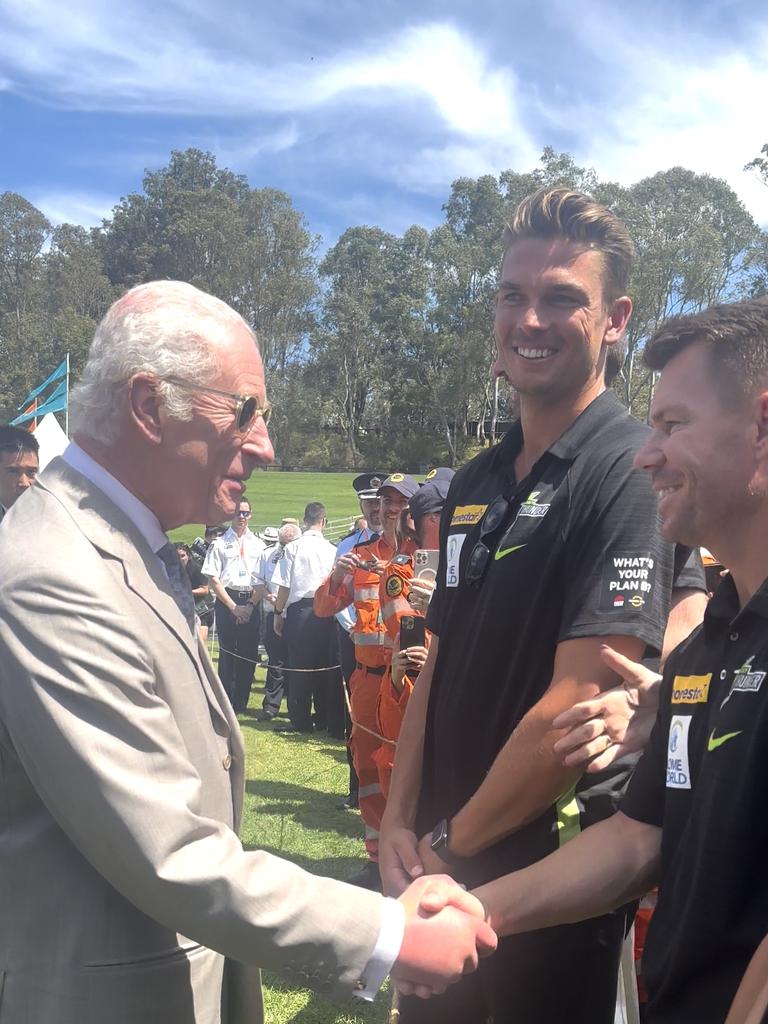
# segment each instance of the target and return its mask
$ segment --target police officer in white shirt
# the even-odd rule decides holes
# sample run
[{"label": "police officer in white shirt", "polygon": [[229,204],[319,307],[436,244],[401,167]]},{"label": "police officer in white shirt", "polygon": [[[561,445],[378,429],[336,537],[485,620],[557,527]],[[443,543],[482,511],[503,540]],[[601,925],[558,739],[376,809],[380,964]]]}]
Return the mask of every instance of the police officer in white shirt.
[{"label": "police officer in white shirt", "polygon": [[326,518],[325,505],[312,501],[306,507],[304,515],[305,531],[300,538],[286,545],[272,580],[279,586],[275,606],[274,625],[278,631],[282,629],[281,617],[284,611],[289,671],[288,708],[291,726],[276,726],[276,731],[312,732],[313,728],[312,707],[313,697],[315,709],[314,725],[321,729],[326,727],[327,696],[330,686],[341,686],[339,670],[316,671],[336,664],[335,635],[332,619],[322,619],[314,616],[313,601],[315,591],[332,570],[337,549],[322,536]]},{"label": "police officer in white shirt", "polygon": [[243,713],[247,706],[258,657],[260,634],[260,617],[251,601],[253,571],[265,545],[247,526],[252,513],[249,500],[243,496],[239,502],[230,528],[209,547],[203,567],[203,574],[209,577],[216,598],[215,617],[220,646],[219,661],[219,676],[236,713]]},{"label": "police officer in white shirt", "polygon": [[283,671],[287,656],[285,638],[273,629],[274,607],[279,587],[273,578],[286,545],[301,536],[299,525],[288,523],[277,529],[269,526],[261,535],[266,542],[275,537],[277,541],[264,549],[256,565],[252,578],[253,590],[251,601],[256,606],[260,601],[267,614],[263,620],[263,641],[268,657],[268,664],[262,708],[255,713],[258,721],[269,721],[279,713],[284,693],[287,689],[287,678]]}]

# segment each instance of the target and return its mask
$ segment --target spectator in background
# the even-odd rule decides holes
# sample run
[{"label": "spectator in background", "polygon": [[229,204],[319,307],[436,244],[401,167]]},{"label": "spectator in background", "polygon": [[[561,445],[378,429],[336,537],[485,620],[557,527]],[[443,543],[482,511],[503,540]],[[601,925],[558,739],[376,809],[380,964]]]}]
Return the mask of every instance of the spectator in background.
[{"label": "spectator in background", "polygon": [[[328,666],[335,664],[334,635],[331,622],[316,617],[313,610],[314,593],[333,567],[336,549],[323,535],[326,519],[326,507],[319,502],[309,502],[304,513],[305,532],[299,538],[286,545],[271,580],[279,585],[275,603],[273,625],[277,632],[283,632],[282,618],[285,612],[285,632],[289,666],[291,670],[289,685],[288,706],[290,726],[276,726],[276,731],[310,733],[315,728],[326,728],[327,692],[330,682],[338,682],[338,671],[327,672]],[[312,711],[314,699],[314,720]]]},{"label": "spectator in background", "polygon": [[[277,541],[264,549],[257,563],[252,576],[253,591],[251,600],[254,605],[261,603],[266,610],[264,621],[264,644],[268,658],[268,664],[262,708],[255,713],[259,721],[270,721],[279,713],[287,682],[283,670],[287,657],[285,637],[274,629],[274,607],[278,591],[278,584],[274,582],[274,576],[286,545],[299,538],[302,534],[298,525],[287,524],[275,531]],[[266,540],[269,533],[265,530],[263,535]]]},{"label": "spectator in background", "polygon": [[5,514],[14,503],[33,483],[39,470],[39,446],[35,437],[27,430],[12,426],[0,426],[0,522],[4,518]]},{"label": "spectator in background", "polygon": [[206,645],[209,629],[213,621],[213,597],[210,592],[207,577],[203,576],[201,563],[195,557],[186,543],[177,543],[175,546],[181,563],[189,577],[192,593],[195,603],[195,613],[199,621],[198,630],[201,641]]},{"label": "spectator in background", "polygon": [[250,501],[242,496],[239,500],[230,528],[209,547],[202,570],[210,579],[215,598],[215,618],[219,639],[219,676],[236,713],[242,713],[247,706],[258,658],[260,623],[251,603],[251,579],[255,565],[266,545],[247,528],[251,513]]}]

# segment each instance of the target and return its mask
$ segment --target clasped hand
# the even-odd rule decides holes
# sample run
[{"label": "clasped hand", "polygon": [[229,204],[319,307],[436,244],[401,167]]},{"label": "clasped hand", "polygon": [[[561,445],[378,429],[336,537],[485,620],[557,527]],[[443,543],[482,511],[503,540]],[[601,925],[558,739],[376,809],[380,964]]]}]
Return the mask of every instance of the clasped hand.
[{"label": "clasped hand", "polygon": [[391,972],[391,976],[401,994],[425,998],[440,993],[463,976],[477,969],[479,958],[491,955],[497,947],[497,936],[485,920],[485,910],[478,899],[466,891],[447,875],[429,875],[412,882],[398,898],[406,913],[405,931],[400,951]]}]

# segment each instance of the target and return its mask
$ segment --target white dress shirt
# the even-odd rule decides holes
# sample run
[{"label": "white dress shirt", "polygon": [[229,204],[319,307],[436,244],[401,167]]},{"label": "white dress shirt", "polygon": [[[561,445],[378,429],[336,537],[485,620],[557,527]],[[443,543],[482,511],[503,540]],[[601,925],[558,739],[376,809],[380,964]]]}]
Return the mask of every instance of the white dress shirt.
[{"label": "white dress shirt", "polygon": [[[153,552],[159,551],[169,541],[154,513],[146,506],[118,480],[74,442],[70,442],[62,455],[63,460],[72,468],[79,472],[107,496],[134,524],[145,539]],[[162,560],[158,559],[164,570],[165,566]]]},{"label": "white dress shirt", "polygon": [[328,576],[333,568],[336,552],[334,545],[327,541],[319,530],[308,529],[302,536],[286,545],[282,557],[277,565],[272,582],[289,590],[289,595],[285,608],[302,599],[313,597],[316,590]]},{"label": "white dress shirt", "polygon": [[283,546],[277,543],[264,549],[254,566],[251,578],[251,585],[255,588],[258,584],[266,587],[268,593],[275,597],[277,593],[278,585],[272,581],[283,552]]},{"label": "white dress shirt", "polygon": [[249,591],[251,587],[251,579],[254,568],[265,547],[264,542],[248,529],[239,537],[231,526],[223,535],[215,540],[208,549],[202,570],[203,574],[219,580],[225,588],[241,591]]}]

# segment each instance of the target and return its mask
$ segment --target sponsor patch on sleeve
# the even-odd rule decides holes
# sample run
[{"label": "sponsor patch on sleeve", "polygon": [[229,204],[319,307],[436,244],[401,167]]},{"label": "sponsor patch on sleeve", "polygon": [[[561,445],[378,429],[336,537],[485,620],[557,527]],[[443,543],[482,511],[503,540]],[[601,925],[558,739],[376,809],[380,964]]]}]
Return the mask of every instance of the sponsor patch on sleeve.
[{"label": "sponsor patch on sleeve", "polygon": [[602,575],[601,610],[634,609],[638,610],[643,608],[652,595],[655,577],[656,560],[651,556],[627,552],[609,552],[605,558]]},{"label": "sponsor patch on sleeve", "polygon": [[691,781],[688,752],[688,736],[691,720],[691,715],[673,715],[670,724],[668,743],[667,773],[666,788],[691,789]]},{"label": "sponsor patch on sleeve", "polygon": [[459,584],[460,565],[459,567],[461,550],[467,535],[463,533],[449,534],[447,543],[446,556],[446,587],[453,588],[457,588]]},{"label": "sponsor patch on sleeve", "polygon": [[394,575],[389,577],[386,583],[386,592],[388,596],[394,598],[399,596],[403,590],[403,583],[400,577]]},{"label": "sponsor patch on sleeve", "polygon": [[475,504],[473,505],[461,505],[455,507],[451,521],[451,527],[464,526],[473,526],[480,522],[488,504]]},{"label": "sponsor patch on sleeve", "polygon": [[674,676],[671,701],[672,704],[694,704],[707,703],[712,673],[704,675]]}]

